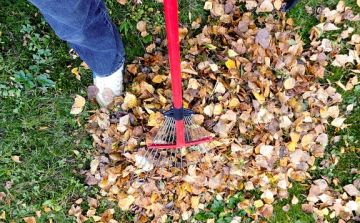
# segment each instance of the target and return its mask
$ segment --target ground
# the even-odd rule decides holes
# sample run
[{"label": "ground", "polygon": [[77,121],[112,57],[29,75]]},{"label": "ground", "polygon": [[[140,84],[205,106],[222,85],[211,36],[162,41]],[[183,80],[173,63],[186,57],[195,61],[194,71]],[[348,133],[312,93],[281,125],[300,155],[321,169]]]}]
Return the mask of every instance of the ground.
[{"label": "ground", "polygon": [[[68,211],[73,203],[79,199],[96,198],[99,188],[86,185],[83,171],[89,169],[92,158],[87,151],[93,150],[92,140],[82,127],[91,111],[97,108],[93,103],[87,103],[82,114],[76,117],[69,113],[76,94],[86,96],[86,88],[92,81],[90,71],[81,66],[81,61],[66,43],[57,38],[38,10],[28,2],[4,0],[0,5],[0,108],[0,192],[4,192],[7,196],[0,200],[0,215],[5,211],[5,216],[1,215],[0,221],[9,222],[22,222],[25,217],[36,216],[38,222],[48,222],[50,218],[55,222],[74,222],[74,217],[68,215]],[[350,173],[351,169],[360,169],[359,152],[356,147],[360,136],[360,110],[359,106],[360,87],[356,87],[353,91],[345,91],[333,84],[342,95],[344,99],[342,103],[343,113],[349,104],[354,104],[355,108],[346,120],[346,124],[352,124],[348,128],[335,132],[335,128],[329,128],[327,132],[331,138],[336,135],[342,135],[342,140],[338,143],[327,147],[327,157],[337,153],[340,158],[337,167],[311,171],[312,177],[331,176],[340,179],[339,188],[354,181],[360,174]],[[145,20],[157,26],[164,26],[163,15],[154,12],[163,10],[161,4],[148,0],[136,6],[130,4],[122,5],[114,0],[106,0],[113,21],[121,32],[126,49],[128,61],[132,61],[136,56],[142,56],[145,52],[143,47],[149,40],[141,37],[135,27],[138,21]],[[313,216],[301,212],[301,203],[305,201],[308,188],[306,184],[295,184],[290,191],[290,199],[295,194],[301,201],[287,213],[281,209],[289,200],[278,201],[274,205],[274,215],[269,222],[314,222]],[[306,15],[305,4],[315,9],[321,5],[334,6],[339,2],[334,0],[325,2],[313,1],[301,1],[286,17],[293,18],[295,25],[302,27],[298,31],[308,45],[309,30],[319,22],[315,19]],[[189,11],[193,20],[199,16],[206,17],[209,13],[203,10],[203,2],[199,0],[180,0],[180,24],[190,24]],[[341,69],[332,69],[321,82],[333,82],[340,81],[345,85],[350,76]],[[132,213],[115,208],[119,220],[132,222]],[[115,205],[103,199],[97,211],[101,212]],[[353,7],[355,12],[360,12],[355,0],[345,1],[347,5]],[[70,70],[78,67],[81,78],[80,82]],[[83,204],[83,209],[88,209],[87,204]],[[359,24],[355,32],[360,33]],[[343,146],[345,153],[339,152]]]}]

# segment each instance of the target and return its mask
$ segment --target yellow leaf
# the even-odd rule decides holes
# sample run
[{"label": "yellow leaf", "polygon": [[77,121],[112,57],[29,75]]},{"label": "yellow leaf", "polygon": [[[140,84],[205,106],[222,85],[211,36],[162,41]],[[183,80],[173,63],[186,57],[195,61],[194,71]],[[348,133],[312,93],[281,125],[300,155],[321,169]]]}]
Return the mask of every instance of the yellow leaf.
[{"label": "yellow leaf", "polygon": [[234,109],[238,107],[240,105],[240,101],[236,98],[232,98],[228,106],[230,109]]},{"label": "yellow leaf", "polygon": [[70,112],[70,114],[77,114],[81,113],[85,104],[85,98],[79,95],[76,95],[75,101]]},{"label": "yellow leaf", "polygon": [[155,193],[153,193],[151,197],[151,203],[155,203],[154,202],[158,197],[159,196]]},{"label": "yellow leaf", "polygon": [[253,94],[258,101],[261,105],[265,102],[265,98],[263,94],[258,94],[257,92],[253,91],[252,92]]},{"label": "yellow leaf", "polygon": [[360,8],[360,0],[357,0],[357,4]]},{"label": "yellow leaf", "polygon": [[294,108],[296,106],[297,102],[295,98],[292,98],[288,103],[290,106]]},{"label": "yellow leaf", "polygon": [[0,216],[0,219],[5,219],[6,218],[6,214],[4,210]]},{"label": "yellow leaf", "polygon": [[156,75],[152,80],[152,82],[157,83],[161,83],[168,78],[164,75]]},{"label": "yellow leaf", "polygon": [[81,80],[81,77],[78,71],[78,67],[76,67],[72,69],[71,72],[72,73],[75,75],[78,80]]},{"label": "yellow leaf", "polygon": [[225,64],[228,69],[235,68],[236,66],[235,61],[234,61],[230,59],[226,62],[225,63]]},{"label": "yellow leaf", "polygon": [[159,93],[158,92],[159,98],[159,100],[162,106],[163,105],[164,106],[166,104],[167,100],[166,98]]},{"label": "yellow leaf", "polygon": [[130,93],[126,93],[126,95],[124,99],[124,103],[126,108],[133,108],[137,106],[137,100],[136,96]]},{"label": "yellow leaf", "polygon": [[294,151],[296,147],[297,143],[298,142],[290,142],[290,144],[289,142],[287,146],[289,151]]},{"label": "yellow leaf", "polygon": [[257,208],[259,208],[263,206],[264,204],[262,200],[257,200],[254,202],[254,206]]}]

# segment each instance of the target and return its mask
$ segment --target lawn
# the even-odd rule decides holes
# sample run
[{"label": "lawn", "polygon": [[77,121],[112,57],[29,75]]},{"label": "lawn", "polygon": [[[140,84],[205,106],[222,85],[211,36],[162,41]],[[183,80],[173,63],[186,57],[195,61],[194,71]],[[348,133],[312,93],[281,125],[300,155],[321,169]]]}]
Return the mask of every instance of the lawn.
[{"label": "lawn", "polygon": [[[86,89],[92,82],[91,71],[80,65],[82,61],[65,42],[58,39],[36,8],[26,1],[3,0],[0,4],[0,82],[0,149],[0,222],[24,222],[24,218],[33,216],[40,222],[75,222],[75,217],[67,213],[75,202],[85,211],[89,210],[88,198],[97,198],[100,202],[97,209],[98,216],[111,207],[115,209],[114,218],[120,222],[134,222],[133,212],[122,212],[116,203],[99,197],[100,189],[96,186],[88,186],[85,182],[85,171],[90,170],[90,163],[93,159],[92,152],[96,151],[91,136],[82,128],[97,107],[88,100],[82,113],[77,116],[71,115],[70,111],[76,94],[86,97]],[[324,79],[318,79],[322,83],[329,83],[342,94],[341,113],[349,115],[344,123],[352,125],[344,129],[331,127],[326,130],[330,140],[337,136],[341,136],[340,141],[335,144],[331,143],[327,146],[325,158],[316,160],[318,168],[310,172],[312,179],[318,179],[324,176],[339,180],[338,184],[332,185],[335,191],[341,191],[343,186],[350,184],[360,177],[359,172],[350,170],[360,170],[360,152],[358,147],[360,138],[360,110],[359,103],[360,89],[357,85],[352,91],[345,91],[335,83],[339,81],[345,85],[350,78],[349,69],[345,70],[329,67]],[[129,3],[123,6],[114,0],[106,0],[113,21],[118,27],[124,41],[128,63],[145,53],[145,45],[153,40],[141,37],[135,26],[140,21],[147,21],[154,26],[164,27],[165,23],[162,14],[162,5],[155,1],[147,0],[136,6]],[[294,183],[289,192],[289,198],[273,202],[274,214],[268,222],[315,222],[314,215],[303,213],[300,204],[305,203],[309,188],[308,184]],[[317,19],[307,14],[304,5],[311,6],[314,10],[322,5],[334,8],[338,2],[334,0],[323,2],[313,0],[302,1],[285,16],[293,19],[295,26],[301,27],[297,31],[308,48],[310,44],[309,35],[311,28],[319,23]],[[190,25],[197,17],[202,17],[202,25],[206,25],[206,18],[210,13],[203,9],[205,3],[200,0],[179,0],[179,21],[181,25]],[[300,202],[287,212],[283,211],[283,206],[289,203],[294,194]],[[332,154],[336,154],[339,160],[337,165],[321,168],[323,162],[332,159]],[[207,204],[212,213],[219,218],[224,215],[222,208],[213,208],[214,201]],[[352,7],[355,13],[359,13],[360,9],[355,0],[346,0],[346,5]],[[72,73],[72,68],[79,68],[80,80]],[[336,39],[339,32],[328,33],[329,38]],[[353,111],[346,111],[346,107],[351,104],[355,105]],[[360,26],[358,22],[355,27],[355,33],[360,33]],[[163,38],[165,34],[163,29],[158,35]],[[327,218],[330,223],[338,220]],[[239,215],[247,214],[239,211]],[[234,198],[234,203],[240,200]],[[200,213],[198,219],[203,217]]]}]

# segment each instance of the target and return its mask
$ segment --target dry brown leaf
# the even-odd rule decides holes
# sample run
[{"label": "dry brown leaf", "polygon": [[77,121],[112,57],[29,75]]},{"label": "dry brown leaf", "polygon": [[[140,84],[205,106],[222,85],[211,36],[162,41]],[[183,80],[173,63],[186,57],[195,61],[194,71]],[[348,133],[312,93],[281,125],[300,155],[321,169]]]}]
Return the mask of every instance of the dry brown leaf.
[{"label": "dry brown leaf", "polygon": [[264,0],[257,9],[256,12],[256,13],[263,12],[271,12],[274,8],[272,2],[269,0]]},{"label": "dry brown leaf", "polygon": [[99,89],[94,85],[92,85],[88,87],[87,92],[87,96],[89,100],[95,99],[97,94],[99,93]]},{"label": "dry brown leaf", "polygon": [[35,218],[36,217],[27,217],[22,219],[27,223],[36,223],[37,222]]},{"label": "dry brown leaf", "polygon": [[[255,39],[255,42],[259,44],[264,48],[268,48],[270,46],[270,42],[269,37],[270,39],[269,31],[266,29],[262,29],[258,31]],[[273,5],[270,2],[271,6]],[[267,1],[269,0],[265,0]]]},{"label": "dry brown leaf", "polygon": [[130,93],[126,93],[124,100],[123,109],[126,110],[129,108],[133,108],[137,106],[137,100],[136,96]]},{"label": "dry brown leaf", "polygon": [[6,219],[6,212],[4,211],[3,210],[1,216],[0,214],[0,219]]},{"label": "dry brown leaf", "polygon": [[146,30],[146,21],[139,21],[136,26],[137,29],[141,32],[147,31]]},{"label": "dry brown leaf", "polygon": [[14,160],[13,161],[17,163],[21,163],[20,158],[20,156],[17,156],[15,155],[10,157]]},{"label": "dry brown leaf", "polygon": [[336,127],[341,127],[342,126],[344,121],[345,121],[346,118],[345,118],[337,117],[339,118],[335,118],[331,123],[331,125],[335,126]]},{"label": "dry brown leaf", "polygon": [[128,2],[125,0],[117,0],[117,2],[123,5],[124,5]]},{"label": "dry brown leaf", "polygon": [[128,197],[118,199],[119,202],[118,203],[119,207],[124,211],[128,211],[130,207],[130,205],[132,205],[134,203],[135,199],[132,195],[131,195],[127,196]]},{"label": "dry brown leaf", "polygon": [[343,187],[346,192],[351,196],[355,196],[360,197],[360,192],[353,184],[349,184]]},{"label": "dry brown leaf", "polygon": [[287,89],[292,89],[296,86],[295,85],[296,82],[294,78],[289,78],[285,80],[283,86],[284,84],[284,88]]},{"label": "dry brown leaf", "polygon": [[75,101],[74,104],[73,104],[71,109],[70,114],[74,114],[74,115],[78,114],[82,112],[83,108],[85,105],[85,98],[79,95],[76,95]]}]

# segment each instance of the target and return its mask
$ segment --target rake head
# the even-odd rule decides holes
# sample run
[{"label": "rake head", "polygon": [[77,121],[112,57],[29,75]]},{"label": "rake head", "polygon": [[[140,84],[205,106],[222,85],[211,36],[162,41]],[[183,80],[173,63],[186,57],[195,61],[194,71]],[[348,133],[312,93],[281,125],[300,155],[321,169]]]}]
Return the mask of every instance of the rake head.
[{"label": "rake head", "polygon": [[136,161],[135,165],[138,169],[130,179],[134,179],[134,175],[137,174],[136,181],[146,180],[149,177],[153,179],[160,179],[182,176],[183,172],[188,167],[194,165],[201,170],[204,171],[213,167],[215,161],[219,161],[219,152],[214,143],[212,143],[212,137],[208,135],[207,131],[198,124],[193,118],[194,112],[190,110],[184,109],[183,122],[183,137],[186,141],[182,142],[177,135],[178,132],[176,122],[179,122],[175,119],[174,109],[164,113],[165,117],[165,120],[153,140],[152,143],[148,144],[148,148],[145,153],[136,155],[135,159]]}]

